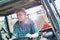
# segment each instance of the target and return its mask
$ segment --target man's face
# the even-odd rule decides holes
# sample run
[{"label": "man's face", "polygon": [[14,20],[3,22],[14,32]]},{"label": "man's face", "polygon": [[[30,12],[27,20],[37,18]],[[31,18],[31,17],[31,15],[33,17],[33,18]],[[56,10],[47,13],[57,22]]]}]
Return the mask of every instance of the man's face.
[{"label": "man's face", "polygon": [[17,17],[19,21],[24,21],[26,17],[25,13],[21,11],[20,10],[17,14]]}]

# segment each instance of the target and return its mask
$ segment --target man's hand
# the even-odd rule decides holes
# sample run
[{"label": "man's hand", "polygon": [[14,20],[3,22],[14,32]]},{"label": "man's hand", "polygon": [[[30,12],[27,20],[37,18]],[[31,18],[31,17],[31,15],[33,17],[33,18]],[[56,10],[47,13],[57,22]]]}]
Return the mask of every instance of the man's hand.
[{"label": "man's hand", "polygon": [[27,37],[31,38],[32,35],[30,34],[26,34],[25,37]]},{"label": "man's hand", "polygon": [[33,33],[35,34],[26,34],[25,37],[34,38],[36,38],[40,35],[37,33]]},{"label": "man's hand", "polygon": [[37,33],[35,33],[31,35],[31,38],[36,38],[40,35]]}]

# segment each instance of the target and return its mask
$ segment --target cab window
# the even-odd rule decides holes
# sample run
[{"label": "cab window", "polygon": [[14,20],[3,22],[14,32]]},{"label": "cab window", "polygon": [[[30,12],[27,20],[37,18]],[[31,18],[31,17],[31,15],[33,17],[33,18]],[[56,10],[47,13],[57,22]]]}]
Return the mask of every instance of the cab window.
[{"label": "cab window", "polygon": [[[28,17],[35,22],[39,31],[40,31],[44,23],[48,23],[51,24],[49,21],[45,11],[42,5],[34,7],[27,9],[26,8],[27,16]],[[13,27],[17,20],[18,20],[16,14],[16,13],[13,14],[8,16],[9,27],[11,32],[13,33]]]},{"label": "cab window", "polygon": [[[0,17],[0,30],[2,38],[7,40],[6,37],[7,35],[8,37],[8,32],[6,28],[5,17],[1,16],[3,17]],[[5,31],[4,32],[4,30],[5,30]]]},{"label": "cab window", "polygon": [[[60,5],[59,4],[60,3],[59,0],[55,0],[54,2],[55,2],[56,8],[57,9],[58,13],[56,12],[56,10],[55,10],[54,6],[52,5],[52,3],[50,3],[50,6],[51,6],[52,10],[54,12],[54,14],[59,24],[60,24],[60,17],[58,15],[60,15]],[[58,4],[58,5],[57,5]],[[59,25],[60,26],[60,25]]]},{"label": "cab window", "polygon": [[10,32],[13,32],[13,27],[17,20],[18,20],[15,12],[14,14],[7,16],[8,18],[8,22],[10,30]]}]

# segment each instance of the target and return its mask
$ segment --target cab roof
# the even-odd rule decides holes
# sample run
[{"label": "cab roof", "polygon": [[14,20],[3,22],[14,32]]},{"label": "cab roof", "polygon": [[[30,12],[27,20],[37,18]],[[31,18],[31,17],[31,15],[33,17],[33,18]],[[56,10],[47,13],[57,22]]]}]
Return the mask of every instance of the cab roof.
[{"label": "cab roof", "polygon": [[[37,2],[42,0],[0,0],[0,16],[3,16],[13,14],[16,10],[18,8],[24,7],[26,9],[40,5],[42,4],[39,2]],[[56,0],[52,0],[54,1]],[[51,3],[51,0],[50,1]]]},{"label": "cab roof", "polygon": [[23,7],[27,9],[35,6],[40,5],[40,3],[34,0],[0,0],[0,16],[1,16],[9,15],[15,12],[17,8],[19,8]]}]

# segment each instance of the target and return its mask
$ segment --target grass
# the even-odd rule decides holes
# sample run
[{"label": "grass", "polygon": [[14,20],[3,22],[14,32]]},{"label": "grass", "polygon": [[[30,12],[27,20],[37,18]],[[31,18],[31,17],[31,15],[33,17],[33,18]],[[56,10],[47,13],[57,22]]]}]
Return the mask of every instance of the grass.
[{"label": "grass", "polygon": [[[6,28],[4,21],[0,22],[0,31],[2,27],[5,28]],[[6,33],[3,32],[5,31],[1,31],[2,37],[4,40],[8,40],[5,38],[6,34]],[[4,33],[4,34],[3,35],[3,33]]]},{"label": "grass", "polygon": [[5,23],[4,22],[0,22],[0,30],[2,26],[3,27],[5,28]]},{"label": "grass", "polygon": [[0,22],[0,26],[2,27],[5,26],[4,22]]}]

